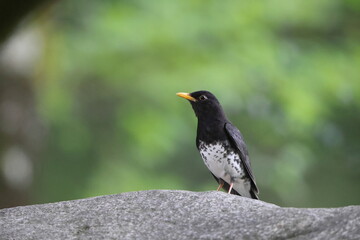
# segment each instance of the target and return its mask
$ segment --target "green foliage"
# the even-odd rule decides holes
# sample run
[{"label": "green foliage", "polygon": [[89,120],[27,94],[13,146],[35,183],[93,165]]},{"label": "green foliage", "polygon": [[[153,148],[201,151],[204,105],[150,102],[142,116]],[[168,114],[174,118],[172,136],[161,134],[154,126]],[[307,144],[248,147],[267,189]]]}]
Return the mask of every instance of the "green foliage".
[{"label": "green foliage", "polygon": [[147,189],[182,189],[200,191],[216,189],[216,185],[195,148],[196,120],[189,104],[174,95],[180,91],[210,90],[220,99],[230,119],[240,128],[248,144],[253,167],[261,193],[260,199],[285,206],[336,206],[359,203],[360,193],[357,185],[360,180],[360,127],[360,85],[359,4],[355,1],[326,0],[316,1],[309,0],[235,1],[201,1],[197,0],[169,1],[66,1],[58,2],[52,19],[40,22],[46,42],[46,51],[38,70],[38,81],[36,87],[39,110],[48,128],[48,142],[38,173],[35,201],[52,201]]}]

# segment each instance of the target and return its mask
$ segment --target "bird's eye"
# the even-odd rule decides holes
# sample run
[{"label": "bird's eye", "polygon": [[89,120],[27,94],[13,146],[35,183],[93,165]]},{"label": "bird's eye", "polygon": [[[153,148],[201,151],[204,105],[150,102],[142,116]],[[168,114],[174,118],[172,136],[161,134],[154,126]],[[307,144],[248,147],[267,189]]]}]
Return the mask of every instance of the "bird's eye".
[{"label": "bird's eye", "polygon": [[199,100],[203,101],[207,99],[208,99],[205,95],[201,95],[199,98]]}]

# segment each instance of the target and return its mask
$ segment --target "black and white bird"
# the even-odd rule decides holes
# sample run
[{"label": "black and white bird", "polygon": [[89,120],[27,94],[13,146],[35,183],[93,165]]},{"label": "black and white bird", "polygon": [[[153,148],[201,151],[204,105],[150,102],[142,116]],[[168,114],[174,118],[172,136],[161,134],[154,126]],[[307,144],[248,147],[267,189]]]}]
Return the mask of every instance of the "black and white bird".
[{"label": "black and white bird", "polygon": [[259,191],[255,181],[254,175],[252,171],[247,149],[242,135],[238,129],[228,120],[219,102],[213,94],[207,91],[197,91],[190,93],[177,93],[178,96],[189,100],[198,119],[196,145],[205,164],[219,184],[218,190],[223,188],[229,193],[239,195],[250,198],[257,199]]}]

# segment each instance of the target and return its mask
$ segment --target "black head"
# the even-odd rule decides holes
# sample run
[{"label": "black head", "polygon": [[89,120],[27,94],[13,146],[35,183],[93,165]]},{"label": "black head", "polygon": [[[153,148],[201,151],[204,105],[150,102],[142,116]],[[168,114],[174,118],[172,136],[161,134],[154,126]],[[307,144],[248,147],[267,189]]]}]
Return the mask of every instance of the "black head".
[{"label": "black head", "polygon": [[224,112],[219,102],[213,94],[207,91],[195,91],[197,92],[187,93],[182,93],[184,92],[177,93],[177,95],[186,99],[190,102],[198,119],[207,121],[212,120],[216,120],[225,121],[226,119]]}]

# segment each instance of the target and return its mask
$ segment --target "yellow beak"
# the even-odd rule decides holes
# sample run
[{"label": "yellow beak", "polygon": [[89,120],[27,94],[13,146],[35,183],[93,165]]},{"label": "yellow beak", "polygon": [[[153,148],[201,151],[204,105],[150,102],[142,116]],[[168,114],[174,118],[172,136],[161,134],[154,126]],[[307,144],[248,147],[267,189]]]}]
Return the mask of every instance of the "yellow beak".
[{"label": "yellow beak", "polygon": [[190,95],[189,93],[180,92],[175,94],[178,96],[184,98],[191,101],[196,102],[197,100],[191,96]]}]

